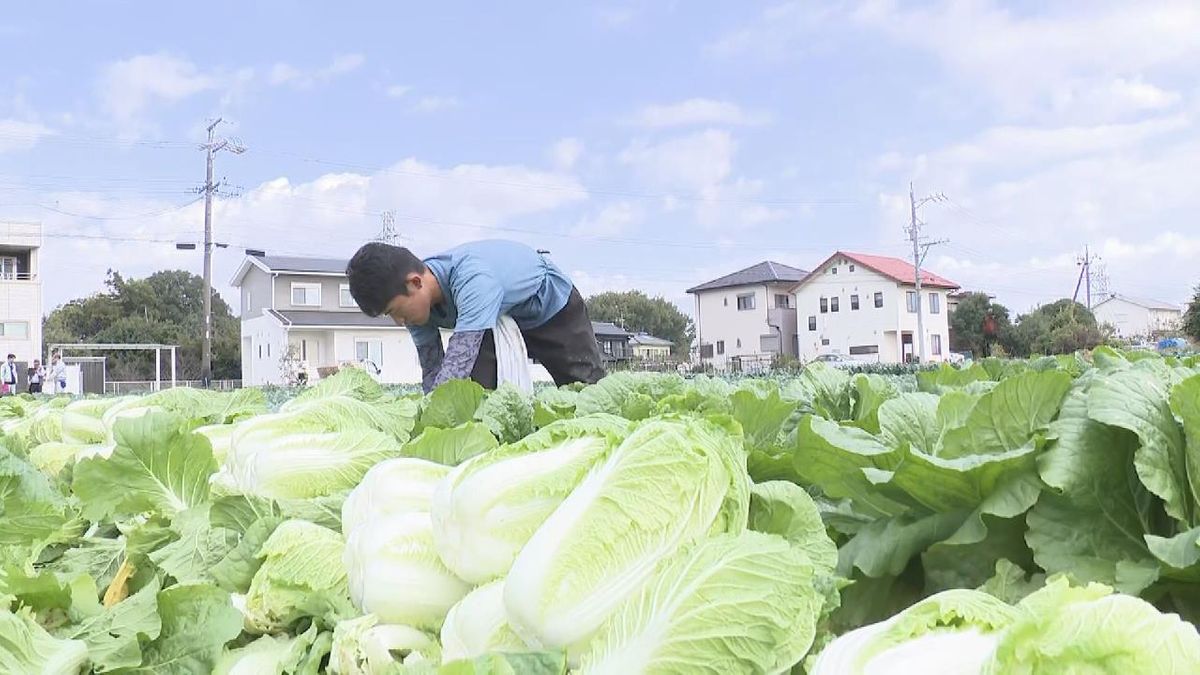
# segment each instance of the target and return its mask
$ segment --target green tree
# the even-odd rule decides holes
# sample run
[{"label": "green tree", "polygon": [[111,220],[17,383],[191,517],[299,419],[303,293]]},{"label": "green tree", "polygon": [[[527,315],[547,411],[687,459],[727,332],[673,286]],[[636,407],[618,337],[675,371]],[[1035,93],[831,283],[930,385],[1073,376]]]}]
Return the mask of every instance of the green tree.
[{"label": "green tree", "polygon": [[1195,289],[1194,295],[1186,310],[1183,319],[1183,332],[1189,337],[1196,341],[1200,341],[1200,284],[1198,284]]},{"label": "green tree", "polygon": [[642,332],[671,341],[674,345],[672,352],[675,356],[687,355],[694,333],[692,320],[680,311],[674,304],[662,297],[651,298],[639,290],[622,292],[607,292],[594,295],[586,300],[589,315],[592,321],[612,322],[631,332]]},{"label": "green tree", "polygon": [[[43,331],[45,344],[89,342],[116,343],[157,343],[178,345],[177,374],[182,380],[199,378],[203,324],[202,315],[203,281],[199,276],[180,270],[161,271],[143,279],[126,279],[110,269],[103,291],[88,297],[73,300],[53,310],[44,320]],[[213,322],[213,373],[216,380],[240,377],[240,325],[222,298],[214,291],[212,304]],[[115,351],[105,354],[110,379],[137,380],[153,378],[154,356],[152,352]],[[163,362],[163,373],[169,372],[170,363]]]},{"label": "green tree", "polygon": [[[949,321],[951,335],[950,350],[958,352],[970,351],[977,359],[985,355],[985,342],[990,339],[993,345],[1012,330],[1012,326],[1008,308],[993,301],[987,293],[968,293],[960,301]],[[984,324],[989,312],[995,321],[996,334],[990,337],[984,335]]]},{"label": "green tree", "polygon": [[1024,316],[1018,316],[1016,325],[1002,341],[1006,351],[1013,356],[1026,357],[1037,354],[1067,354],[1080,350],[1093,348],[1104,343],[1108,337],[1098,324],[1093,313],[1086,306],[1069,299],[1063,299],[1041,307]]}]

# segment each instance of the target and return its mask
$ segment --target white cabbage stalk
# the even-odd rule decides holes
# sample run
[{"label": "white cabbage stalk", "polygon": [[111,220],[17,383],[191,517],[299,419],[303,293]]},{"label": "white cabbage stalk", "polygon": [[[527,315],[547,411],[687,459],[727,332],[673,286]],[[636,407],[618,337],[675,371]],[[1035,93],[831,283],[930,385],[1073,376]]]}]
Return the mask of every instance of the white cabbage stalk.
[{"label": "white cabbage stalk", "polygon": [[470,591],[470,585],[457,577],[442,563],[434,548],[430,515],[422,513],[410,513],[371,521],[355,529],[348,539],[343,559],[348,576],[351,599],[360,612],[376,614],[381,621],[390,624],[404,624],[431,630],[439,629],[449,609]]},{"label": "white cabbage stalk", "polygon": [[503,581],[496,581],[479,587],[472,591],[450,610],[442,627],[440,636],[444,662],[475,658],[490,653],[515,652],[527,652],[531,649],[512,629],[508,621],[503,602]]},{"label": "white cabbage stalk", "polygon": [[504,600],[509,619],[521,637],[539,648],[558,649],[579,646],[596,631],[618,606],[639,590],[663,562],[685,546],[722,528],[737,533],[745,529],[749,500],[749,486],[740,431],[697,418],[661,418],[643,423],[563,501],[521,550],[505,582]]},{"label": "white cabbage stalk", "polygon": [[444,563],[461,578],[472,583],[484,583],[505,575],[518,554],[533,534],[567,496],[625,435],[629,424],[623,420],[604,417],[560,422],[543,429],[520,442],[499,448],[474,458],[456,468],[434,494],[433,517],[435,543]]},{"label": "white cabbage stalk", "polygon": [[417,458],[394,458],[378,463],[367,472],[362,481],[348,496],[342,507],[341,525],[343,534],[348,536],[361,525],[371,520],[414,512],[429,513],[434,492],[439,482],[450,473],[451,467]]}]

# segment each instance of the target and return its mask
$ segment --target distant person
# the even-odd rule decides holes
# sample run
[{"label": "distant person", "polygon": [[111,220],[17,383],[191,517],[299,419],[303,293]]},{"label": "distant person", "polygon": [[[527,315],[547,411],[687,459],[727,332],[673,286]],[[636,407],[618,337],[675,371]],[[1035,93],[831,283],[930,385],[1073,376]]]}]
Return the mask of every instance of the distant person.
[{"label": "distant person", "polygon": [[53,354],[49,372],[49,378],[52,384],[54,393],[56,394],[65,393],[67,384],[66,377],[66,365],[62,362],[60,354],[56,352]]},{"label": "distant person", "polygon": [[27,377],[28,381],[28,392],[31,394],[37,394],[42,392],[44,380],[46,376],[45,368],[41,364],[40,360],[34,360],[33,366],[28,369]]},{"label": "distant person", "polygon": [[[397,324],[407,326],[415,343],[422,372],[422,387],[427,392],[445,381],[467,377],[490,389],[496,388],[498,378],[495,330],[502,315],[512,318],[519,330],[529,357],[543,364],[558,386],[575,382],[594,383],[604,376],[600,353],[582,297],[569,278],[553,263],[526,245],[499,239],[466,243],[422,260],[405,248],[378,242],[367,243],[358,250],[347,267],[351,295],[361,310],[369,316],[389,315]],[[454,330],[444,351],[440,329]]]},{"label": "distant person", "polygon": [[9,353],[4,363],[0,365],[0,395],[15,394],[17,390],[18,378],[18,369],[15,360],[15,354]]}]

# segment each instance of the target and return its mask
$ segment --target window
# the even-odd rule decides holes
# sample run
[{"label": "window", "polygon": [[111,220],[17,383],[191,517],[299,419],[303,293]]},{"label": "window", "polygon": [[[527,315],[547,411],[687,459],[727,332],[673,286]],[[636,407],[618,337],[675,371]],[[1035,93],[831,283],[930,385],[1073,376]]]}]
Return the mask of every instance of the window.
[{"label": "window", "polygon": [[817,316],[808,316],[808,331],[817,331]]},{"label": "window", "polygon": [[269,342],[266,345],[266,352],[267,358],[271,358],[271,346]]},{"label": "window", "polygon": [[915,291],[906,291],[907,311],[910,313],[915,313],[918,311],[919,297]]},{"label": "window", "polygon": [[725,352],[725,345],[724,341],[716,341],[716,353],[719,355],[723,355]]},{"label": "window", "polygon": [[349,284],[341,284],[339,287],[339,303],[341,307],[348,308],[355,308],[358,307],[350,292]]},{"label": "window", "polygon": [[860,345],[856,346],[851,346],[849,349],[849,355],[863,355],[878,354],[879,350],[878,345]]},{"label": "window", "polygon": [[291,305],[296,306],[319,307],[321,304],[321,288],[320,284],[312,283],[299,283],[293,282],[291,285]]},{"label": "window", "polygon": [[854,264],[850,264],[849,267],[849,272],[853,273],[854,271],[855,273],[856,268]]},{"label": "window", "polygon": [[936,293],[929,293],[929,310],[931,314],[936,314],[940,313],[940,296]]},{"label": "window", "polygon": [[742,347],[742,343],[740,339],[740,338],[736,340],[736,348],[740,348],[739,349]]},{"label": "window", "polygon": [[0,337],[22,339],[28,337],[28,323],[19,321],[8,321],[6,322],[0,322]]},{"label": "window", "polygon": [[824,297],[820,297],[820,313],[828,313],[828,299]]},{"label": "window", "polygon": [[299,355],[302,360],[307,360],[307,341],[302,339],[299,346]]},{"label": "window", "polygon": [[838,273],[838,269],[835,265],[835,267],[831,268],[831,272],[834,276],[835,275]]},{"label": "window", "polygon": [[0,279],[7,280],[15,280],[17,277],[17,258],[8,256],[0,256]]},{"label": "window", "polygon": [[776,308],[783,309],[792,308],[792,296],[787,294],[775,294],[775,304]]},{"label": "window", "polygon": [[258,353],[258,358],[262,359],[263,355],[263,345],[259,343],[257,351]]},{"label": "window", "polygon": [[838,312],[839,310],[840,298],[836,296],[830,299],[830,312]]},{"label": "window", "polygon": [[700,346],[700,354],[701,358],[713,358],[713,344],[706,344]]},{"label": "window", "polygon": [[723,298],[723,305],[727,307],[728,305],[728,298],[727,296]]},{"label": "window", "polygon": [[930,336],[931,344],[931,355],[938,356],[942,354],[941,334],[933,334]]},{"label": "window", "polygon": [[824,346],[829,346],[831,341],[827,338],[821,340],[821,345]]},{"label": "window", "polygon": [[369,361],[378,368],[382,368],[382,359],[383,343],[379,340],[366,340],[360,339],[355,341],[355,358],[359,362]]},{"label": "window", "polygon": [[755,294],[751,293],[747,294],[739,294],[737,297],[737,307],[738,311],[746,311],[755,309]]},{"label": "window", "polygon": [[856,294],[852,294],[850,297],[851,310],[859,310],[860,308],[859,296]]},{"label": "window", "polygon": [[874,295],[874,306],[877,308],[882,308],[884,303],[883,300],[883,292],[876,292]]}]

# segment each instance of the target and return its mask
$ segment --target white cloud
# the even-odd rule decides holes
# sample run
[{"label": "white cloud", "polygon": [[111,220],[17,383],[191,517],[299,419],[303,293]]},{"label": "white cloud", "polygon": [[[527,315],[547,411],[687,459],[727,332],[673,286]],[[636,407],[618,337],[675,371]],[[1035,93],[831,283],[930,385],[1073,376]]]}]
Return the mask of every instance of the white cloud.
[{"label": "white cloud", "polygon": [[619,154],[619,160],[632,168],[639,178],[655,187],[682,190],[698,191],[718,184],[730,177],[736,144],[728,131],[710,129],[697,133],[673,138],[656,143],[640,140],[635,141]]},{"label": "white cloud", "polygon": [[692,98],[680,102],[669,104],[654,104],[643,107],[630,121],[635,125],[650,128],[661,128],[681,126],[713,125],[726,126],[747,126],[760,125],[769,122],[770,118],[767,114],[748,112],[733,102],[702,98]]},{"label": "white cloud", "polygon": [[396,99],[404,97],[407,93],[411,91],[413,87],[398,84],[394,84],[386,87],[384,91],[385,95],[390,98]]},{"label": "white cloud", "polygon": [[449,96],[442,96],[430,95],[421,97],[412,108],[417,112],[426,113],[431,113],[443,111],[458,107],[460,102],[457,98]]},{"label": "white cloud", "polygon": [[584,152],[584,145],[579,139],[567,137],[555,142],[549,151],[550,162],[558,171],[569,171],[574,167]]},{"label": "white cloud", "polygon": [[283,62],[276,63],[269,72],[267,80],[271,85],[276,86],[286,85],[299,90],[306,90],[329,82],[338,77],[352,72],[364,65],[366,60],[364,55],[357,53],[337,55],[328,65],[309,71],[304,70],[290,64]]},{"label": "white cloud", "polygon": [[644,222],[646,218],[645,208],[639,204],[628,201],[620,201],[608,205],[601,209],[598,213],[584,217],[572,230],[573,235],[585,237],[612,237],[626,233],[629,229]]},{"label": "white cloud", "polygon": [[[1075,111],[1097,121],[1099,111],[1086,103],[1108,95],[1103,107],[1120,113],[1139,106],[1157,109],[1169,104],[1176,95],[1140,78],[1151,70],[1172,68],[1200,54],[1200,6],[1189,0],[1166,0],[1138,3],[1079,3],[1035,5],[1035,10],[1023,13],[990,0],[939,3],[921,7],[891,0],[864,0],[820,5],[798,1],[774,5],[749,24],[726,35],[711,47],[716,54],[726,56],[754,54],[775,58],[806,53],[839,29],[864,30],[887,36],[897,44],[932,54],[963,86],[983,92],[1007,112],[1027,115],[1072,99],[1080,100]],[[1063,88],[1078,89],[1073,95]]]},{"label": "white cloud", "polygon": [[622,28],[628,26],[638,16],[638,10],[632,7],[601,7],[594,10],[595,15],[599,23],[606,28]]},{"label": "white cloud", "polygon": [[0,119],[0,153],[29,149],[33,147],[42,139],[55,133],[53,130],[39,123],[33,122],[9,119]]},{"label": "white cloud", "polygon": [[[218,200],[214,205],[215,240],[231,244],[216,253],[214,277],[220,294],[235,307],[238,299],[227,284],[241,259],[241,249],[250,247],[281,255],[348,256],[380,229],[380,213],[387,208],[397,210],[396,226],[405,243],[419,252],[434,252],[467,240],[500,236],[538,245],[548,244],[538,236],[505,229],[516,220],[586,201],[586,194],[573,177],[519,166],[463,165],[445,168],[408,158],[376,173],[330,173],[300,184],[282,177],[260,184],[239,197]],[[62,211],[88,216],[123,219],[106,221],[60,214],[31,212],[44,222],[47,234],[82,233],[111,237],[163,239],[167,242],[129,242],[48,236],[42,261],[47,309],[99,289],[108,267],[130,276],[142,276],[163,268],[200,269],[199,252],[176,252],[170,242],[199,240],[203,220],[201,202],[173,210],[171,203],[149,200],[112,201],[107,195],[87,193],[38,194],[37,201],[57,203]]]},{"label": "white cloud", "polygon": [[136,133],[145,112],[153,105],[175,103],[205,91],[213,90],[221,86],[221,79],[217,74],[203,72],[191,61],[163,52],[140,55],[111,63],[103,69],[97,88],[103,110],[127,133]]}]

